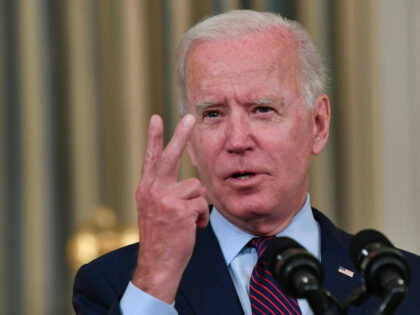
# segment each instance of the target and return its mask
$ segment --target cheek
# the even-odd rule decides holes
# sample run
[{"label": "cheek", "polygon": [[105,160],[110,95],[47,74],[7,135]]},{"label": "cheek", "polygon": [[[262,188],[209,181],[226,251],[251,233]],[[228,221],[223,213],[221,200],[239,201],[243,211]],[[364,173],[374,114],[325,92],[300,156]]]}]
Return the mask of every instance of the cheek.
[{"label": "cheek", "polygon": [[302,150],[305,150],[311,147],[311,143],[313,142],[313,125],[309,115],[302,116],[304,117],[298,116],[295,121],[292,125],[290,130],[291,140],[294,145]]},{"label": "cheek", "polygon": [[[293,172],[303,164],[306,164],[311,155],[311,131],[307,123],[303,125],[301,121],[296,124],[294,123],[289,125],[283,124],[281,128],[265,129],[263,137],[259,139],[265,139],[264,144],[264,152],[271,157],[272,162],[285,171]],[[283,167],[287,165],[286,169]]]}]

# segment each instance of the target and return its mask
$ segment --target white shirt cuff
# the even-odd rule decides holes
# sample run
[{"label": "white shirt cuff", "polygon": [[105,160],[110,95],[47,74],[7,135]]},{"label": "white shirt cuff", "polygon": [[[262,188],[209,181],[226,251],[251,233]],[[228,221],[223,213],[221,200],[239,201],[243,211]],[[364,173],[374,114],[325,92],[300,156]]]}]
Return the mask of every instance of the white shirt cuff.
[{"label": "white shirt cuff", "polygon": [[137,287],[130,281],[122,297],[120,304],[120,309],[123,315],[148,315],[152,314],[169,315],[177,315],[178,313],[174,307],[174,303],[170,305],[158,299],[143,291]]}]

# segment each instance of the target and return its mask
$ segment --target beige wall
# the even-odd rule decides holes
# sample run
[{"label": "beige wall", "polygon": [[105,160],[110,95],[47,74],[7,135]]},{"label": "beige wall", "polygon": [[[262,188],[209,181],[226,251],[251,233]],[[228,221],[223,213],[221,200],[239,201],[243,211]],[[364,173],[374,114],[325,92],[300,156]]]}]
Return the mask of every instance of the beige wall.
[{"label": "beige wall", "polygon": [[419,231],[420,219],[420,100],[420,2],[413,0],[398,2],[387,0],[378,3],[378,13],[380,50],[378,54],[379,72],[381,76],[380,86],[379,84],[381,109],[380,118],[382,122],[381,139],[383,166],[384,212],[383,229],[388,232],[389,238],[399,245],[420,254]]}]

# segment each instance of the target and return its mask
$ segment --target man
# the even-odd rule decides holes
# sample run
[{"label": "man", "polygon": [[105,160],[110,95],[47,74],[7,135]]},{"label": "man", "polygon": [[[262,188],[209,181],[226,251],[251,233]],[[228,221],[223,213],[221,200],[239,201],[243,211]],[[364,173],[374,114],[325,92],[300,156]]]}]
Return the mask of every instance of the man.
[{"label": "man", "polygon": [[[141,246],[133,245],[104,256],[82,267],[75,279],[73,303],[77,313],[173,314],[249,314],[257,312],[271,314],[313,314],[306,300],[287,300],[294,310],[282,309],[254,287],[265,287],[254,282],[254,267],[258,259],[258,252],[251,245],[255,237],[288,236],[295,239],[322,261],[325,272],[325,286],[341,301],[361,283],[360,275],[350,276],[337,272],[340,267],[356,270],[349,259],[348,248],[349,235],[335,228],[329,220],[309,205],[308,182],[311,156],[321,153],[327,141],[330,121],[330,106],[328,97],[323,92],[323,74],[320,57],[308,34],[296,23],[285,20],[275,14],[247,11],[232,11],[206,20],[193,27],[184,37],[179,46],[178,73],[181,90],[181,119],[171,140],[165,149],[162,144],[163,124],[159,116],[151,117],[142,176],[136,195]],[[201,178],[178,182],[179,163],[185,147]],[[414,314],[420,290],[419,283],[413,283],[408,297],[400,308],[401,314]],[[350,309],[354,314],[371,314],[378,300],[370,299],[361,307]],[[419,260],[414,255],[406,254],[413,268],[413,276],[418,280]],[[213,206],[209,214],[206,197]],[[269,310],[271,303],[277,310]],[[275,293],[271,298],[279,300]]]}]

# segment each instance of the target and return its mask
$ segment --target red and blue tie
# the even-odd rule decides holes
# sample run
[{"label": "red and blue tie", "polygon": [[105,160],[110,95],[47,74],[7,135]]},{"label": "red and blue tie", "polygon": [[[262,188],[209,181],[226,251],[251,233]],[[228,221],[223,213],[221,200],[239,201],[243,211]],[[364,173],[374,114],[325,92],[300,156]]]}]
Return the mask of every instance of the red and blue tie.
[{"label": "red and blue tie", "polygon": [[267,265],[262,258],[263,254],[266,249],[269,242],[273,237],[266,238],[260,237],[262,238],[254,238],[249,244],[256,249],[258,254],[258,260],[253,270],[250,281],[250,297],[252,313],[254,315],[270,314],[277,315],[275,314],[290,315],[302,315],[300,308],[296,300],[283,292],[273,277]]}]

